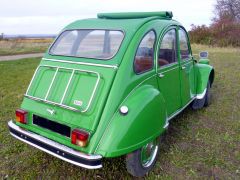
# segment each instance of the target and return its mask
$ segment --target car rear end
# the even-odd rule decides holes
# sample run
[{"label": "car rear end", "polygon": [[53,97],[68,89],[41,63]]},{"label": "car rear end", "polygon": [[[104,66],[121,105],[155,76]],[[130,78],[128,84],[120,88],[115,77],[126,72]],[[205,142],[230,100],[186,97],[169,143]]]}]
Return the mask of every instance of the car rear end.
[{"label": "car rear end", "polygon": [[124,34],[118,30],[101,30],[91,29],[77,30],[76,29],[63,31],[42,60],[35,72],[26,92],[20,109],[16,110],[16,119],[8,123],[9,128],[11,135],[20,140],[52,155],[76,165],[87,168],[93,169],[102,167],[101,162],[102,156],[93,152],[97,142],[92,140],[97,128],[112,84],[117,71],[117,66],[107,62],[107,60],[112,59],[117,53],[123,40]]}]

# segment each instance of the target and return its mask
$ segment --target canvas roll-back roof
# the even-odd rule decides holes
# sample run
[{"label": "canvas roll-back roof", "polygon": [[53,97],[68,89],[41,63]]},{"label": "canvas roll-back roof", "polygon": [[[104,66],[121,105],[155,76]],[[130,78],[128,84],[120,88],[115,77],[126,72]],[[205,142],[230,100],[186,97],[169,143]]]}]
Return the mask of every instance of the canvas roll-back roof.
[{"label": "canvas roll-back roof", "polygon": [[135,19],[140,18],[157,17],[169,19],[172,19],[173,15],[174,14],[170,11],[160,11],[158,12],[133,12],[117,13],[101,13],[97,14],[98,18],[109,19]]},{"label": "canvas roll-back roof", "polygon": [[101,13],[97,14],[98,18],[92,18],[88,19],[78,20],[65,27],[65,31],[67,29],[86,29],[90,28],[91,29],[93,28],[98,29],[96,28],[103,29],[121,29],[127,31],[131,31],[131,30],[135,31],[137,29],[143,24],[149,21],[156,19],[160,19],[164,21],[172,20],[173,15],[172,12],[164,11],[161,11],[157,12],[128,12],[120,13],[122,12],[116,13]]}]

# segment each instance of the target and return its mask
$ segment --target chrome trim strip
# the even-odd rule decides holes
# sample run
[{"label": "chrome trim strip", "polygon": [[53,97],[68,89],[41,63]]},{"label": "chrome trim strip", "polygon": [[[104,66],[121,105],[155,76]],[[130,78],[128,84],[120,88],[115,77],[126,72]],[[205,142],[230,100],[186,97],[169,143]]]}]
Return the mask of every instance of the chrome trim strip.
[{"label": "chrome trim strip", "polygon": [[47,99],[48,96],[54,81],[58,72],[59,68],[57,68],[55,73],[54,74],[53,78],[47,92],[45,96],[44,100],[48,100]]},{"label": "chrome trim strip", "polygon": [[187,104],[175,112],[175,113],[168,117],[166,122],[164,126],[165,130],[168,126],[169,125],[169,121],[183,111],[191,102],[195,100],[196,97],[194,97],[194,98],[190,100]]},{"label": "chrome trim strip", "polygon": [[75,108],[65,105],[62,104],[62,105],[58,103],[47,100],[46,100],[32,96],[28,95],[25,94],[24,96],[30,99],[43,102],[54,105],[57,105],[66,109],[73,110],[71,111],[81,112]]},{"label": "chrome trim strip", "polygon": [[100,64],[90,63],[80,62],[76,62],[64,60],[58,60],[54,59],[42,58],[42,60],[47,61],[59,62],[73,64],[77,64],[86,65],[93,66],[104,67],[109,68],[118,69],[118,66],[116,65],[106,65]]},{"label": "chrome trim strip", "polygon": [[163,128],[165,129],[168,128],[169,124],[169,122],[167,121],[164,126]]},{"label": "chrome trim strip", "polygon": [[[16,125],[11,121],[9,121],[8,124],[9,127],[23,134],[39,141],[46,144],[51,146],[62,150],[80,158],[82,158],[88,160],[97,160],[102,159],[102,156],[100,155],[88,155],[77,151],[64,145],[63,145],[39,135],[32,133],[28,131],[24,130]],[[10,132],[10,134],[21,141],[22,141],[35,147],[58,158],[76,165],[79,166],[90,169],[95,169],[100,168],[103,166],[101,165],[93,166],[87,165],[70,160],[54,153],[37,145],[32,143],[17,136]]]},{"label": "chrome trim strip", "polygon": [[65,98],[67,92],[70,84],[72,80],[72,78],[75,72],[75,71],[73,68],[71,75],[69,79],[66,87],[64,91],[63,95],[61,99],[60,104],[62,104]]},{"label": "chrome trim strip", "polygon": [[[79,112],[86,112],[89,108],[96,93],[97,88],[100,80],[100,75],[98,72],[86,70],[71,68],[62,67],[58,66],[44,65],[39,65],[34,74],[34,75],[24,96],[34,100],[41,101],[50,104],[57,105],[66,109],[67,109]],[[75,71],[85,72],[90,73],[92,73],[97,75],[97,79],[93,90],[88,103],[85,109],[83,110],[79,110],[73,107],[63,104],[63,101],[65,97],[67,91],[70,84]],[[46,94],[44,99],[29,95],[28,92],[32,84],[34,77],[35,79],[36,74],[40,67],[45,67],[56,68],[56,71],[53,78],[51,83]],[[72,71],[71,77],[70,77],[66,87],[60,103],[55,102],[48,100],[47,99],[49,93],[52,85],[53,84],[57,73],[59,69],[73,70]]]},{"label": "chrome trim strip", "polygon": [[50,151],[47,150],[32,143],[20,138],[17,136],[11,133],[10,134],[17,139],[30,145],[49,154],[65,161],[75,165],[78,166],[89,169],[97,169],[102,168],[102,165],[95,166],[91,166],[83,164],[70,160],[59,155],[55,154]]},{"label": "chrome trim strip", "polygon": [[206,87],[203,92],[204,93],[198,94],[196,95],[196,99],[201,99],[205,96],[207,89]]},{"label": "chrome trim strip", "polygon": [[[162,72],[161,72],[161,68],[159,71],[159,72],[163,74],[172,70],[179,68],[179,66],[175,66],[177,67],[171,68]],[[169,66],[168,65],[168,67],[169,67]]]},{"label": "chrome trim strip", "polygon": [[181,60],[181,65],[185,65],[191,63],[193,63],[193,60],[191,59],[187,59],[189,60]]},{"label": "chrome trim strip", "polygon": [[35,71],[33,76],[30,82],[25,94],[27,94],[34,79],[39,68],[39,66],[38,66]]}]

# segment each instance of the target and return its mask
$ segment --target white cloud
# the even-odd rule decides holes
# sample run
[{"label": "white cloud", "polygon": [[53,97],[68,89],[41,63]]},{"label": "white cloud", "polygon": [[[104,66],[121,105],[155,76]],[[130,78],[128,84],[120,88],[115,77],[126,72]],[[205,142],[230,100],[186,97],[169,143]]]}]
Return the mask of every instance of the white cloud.
[{"label": "white cloud", "polygon": [[36,33],[47,34],[58,33],[63,27],[74,20],[92,17],[96,17],[97,12],[115,12],[138,11],[155,11],[168,10],[173,11],[174,18],[180,21],[188,30],[191,24],[209,24],[212,17],[213,3],[214,5],[215,0],[202,0],[201,2],[189,0],[157,0],[133,0],[129,1],[125,0],[62,0],[43,0],[39,1],[25,0],[12,0],[0,2],[2,7],[0,13],[0,33],[3,32],[7,34],[38,34]]}]

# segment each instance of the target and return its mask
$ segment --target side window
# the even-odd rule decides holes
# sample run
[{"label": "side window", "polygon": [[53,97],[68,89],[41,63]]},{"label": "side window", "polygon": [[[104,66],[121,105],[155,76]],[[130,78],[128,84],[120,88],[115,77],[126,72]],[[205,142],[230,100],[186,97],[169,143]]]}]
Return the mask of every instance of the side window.
[{"label": "side window", "polygon": [[159,52],[158,59],[158,65],[161,67],[168,65],[177,61],[176,52],[176,31],[177,30],[173,29],[169,31],[164,35],[164,36],[162,40]]},{"label": "side window", "polygon": [[154,49],[155,39],[156,39],[154,31],[151,31],[147,33],[142,40],[137,50],[134,61],[134,69],[135,73],[139,74],[143,72],[147,71],[153,68],[154,60]]},{"label": "side window", "polygon": [[180,29],[179,31],[179,35],[180,51],[180,55],[182,60],[186,60],[189,59],[190,55],[190,51],[188,45],[188,39],[186,33],[183,29]]}]

